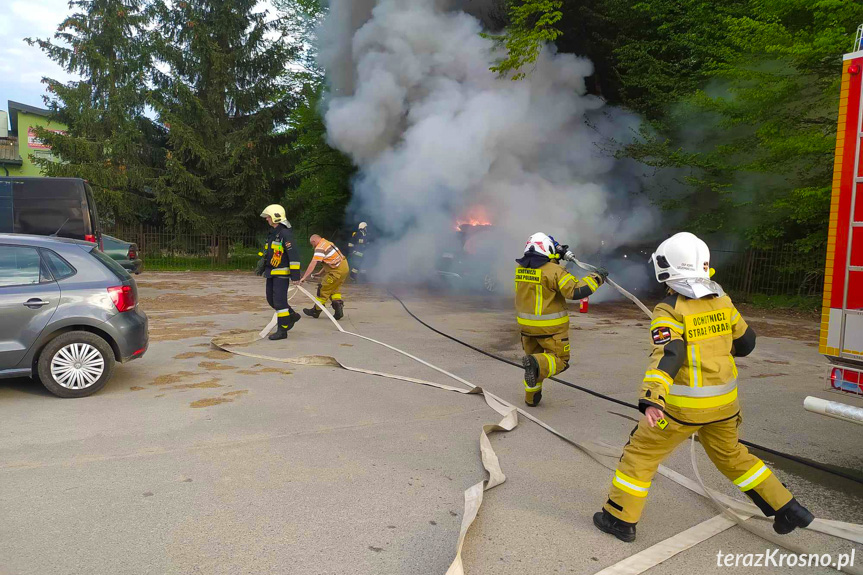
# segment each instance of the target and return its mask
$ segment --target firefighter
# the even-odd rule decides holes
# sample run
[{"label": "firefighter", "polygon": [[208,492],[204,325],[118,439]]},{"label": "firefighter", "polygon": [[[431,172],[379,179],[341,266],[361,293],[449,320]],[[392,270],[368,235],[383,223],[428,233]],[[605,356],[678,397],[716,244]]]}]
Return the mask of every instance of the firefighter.
[{"label": "firefighter", "polygon": [[354,282],[358,282],[360,278],[365,279],[366,271],[363,264],[363,258],[371,239],[368,232],[368,224],[365,222],[360,222],[356,231],[352,233],[351,239],[348,244],[350,261],[354,263],[350,270],[350,277]]},{"label": "firefighter", "polygon": [[602,510],[593,516],[595,527],[626,542],[634,541],[638,522],[656,470],[678,445],[697,432],[707,454],[716,467],[755,503],[766,516],[774,518],[773,529],[780,534],[786,534],[798,527],[807,527],[814,518],[793,496],[765,464],[739,443],[738,428],[742,421],[738,400],[737,381],[738,373],[734,358],[747,356],[754,349],[756,336],[719,285],[711,280],[709,248],[693,234],[682,232],[664,241],[652,256],[656,279],[669,287],[667,297],[655,307],[650,332],[653,351],[641,386],[639,408],[643,416],[631,434],[614,475],[608,499]]},{"label": "firefighter", "polygon": [[525,356],[522,361],[524,369],[525,403],[529,406],[537,406],[542,398],[542,383],[544,379],[560,373],[568,368],[570,356],[569,321],[566,299],[581,299],[593,294],[606,279],[608,273],[602,270],[578,280],[557,262],[568,250],[567,246],[558,244],[550,237],[543,233],[535,233],[528,239],[522,258],[515,260],[518,264],[515,273],[516,294],[515,303]]},{"label": "firefighter", "polygon": [[274,204],[267,207],[261,214],[272,228],[268,235],[264,251],[259,253],[262,259],[256,272],[266,277],[266,295],[268,304],[276,311],[278,317],[276,331],[269,336],[269,340],[279,340],[287,338],[287,333],[301,317],[288,303],[288,292],[291,280],[298,280],[301,267],[290,224],[287,220],[283,206]]},{"label": "firefighter", "polygon": [[317,319],[320,315],[322,307],[331,299],[334,312],[333,317],[338,320],[344,316],[344,304],[340,288],[349,274],[348,262],[340,250],[332,243],[318,235],[313,235],[309,240],[314,249],[314,256],[300,281],[305,281],[314,271],[319,261],[323,264],[326,272],[317,289],[317,299],[319,303],[312,308],[302,310],[307,315]]}]

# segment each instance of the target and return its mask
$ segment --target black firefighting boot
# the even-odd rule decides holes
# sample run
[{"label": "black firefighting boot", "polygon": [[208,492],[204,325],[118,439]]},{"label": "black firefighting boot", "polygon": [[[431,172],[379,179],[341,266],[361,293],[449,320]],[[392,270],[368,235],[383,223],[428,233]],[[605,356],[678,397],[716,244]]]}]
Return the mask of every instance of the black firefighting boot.
[{"label": "black firefighting boot", "polygon": [[319,317],[321,313],[321,309],[316,306],[312,308],[303,309],[303,312],[308,316],[315,318],[319,318]]},{"label": "black firefighting boot", "polygon": [[298,313],[292,309],[289,316],[288,315],[287,322],[286,331],[290,331],[294,326],[300,320],[302,316]]},{"label": "black firefighting boot", "polygon": [[334,310],[333,318],[340,321],[344,316],[344,302],[340,300],[332,301],[332,305]]},{"label": "black firefighting boot", "polygon": [[540,370],[538,362],[534,357],[529,355],[523,357],[522,363],[525,371],[524,378],[525,390],[525,403],[529,406],[534,407],[538,405],[542,397],[542,382],[537,382]]},{"label": "black firefighting boot", "polygon": [[599,530],[612,535],[624,542],[633,542],[636,537],[636,524],[623,521],[615,517],[605,510],[593,514],[593,523]]},{"label": "black firefighting boot", "polygon": [[814,519],[814,515],[807,509],[798,503],[797,498],[792,498],[790,502],[777,511],[774,521],[773,528],[776,533],[783,535],[791,533],[798,527],[806,527],[810,525]]},{"label": "black firefighting boot", "polygon": [[288,336],[288,328],[286,326],[279,324],[276,331],[267,338],[272,341],[286,339]]}]

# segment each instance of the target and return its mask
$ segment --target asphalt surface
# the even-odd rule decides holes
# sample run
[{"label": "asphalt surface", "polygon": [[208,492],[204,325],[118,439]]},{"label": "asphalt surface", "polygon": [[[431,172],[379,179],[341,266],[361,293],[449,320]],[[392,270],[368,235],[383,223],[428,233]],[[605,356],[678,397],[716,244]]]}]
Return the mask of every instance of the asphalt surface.
[{"label": "asphalt surface", "polygon": [[[481,425],[501,419],[480,398],[328,367],[299,366],[225,354],[208,346],[213,335],[261,328],[269,320],[261,280],[247,275],[186,273],[141,275],[142,306],[151,318],[153,342],[145,358],[118,367],[113,379],[101,393],[81,400],[58,400],[29,380],[0,380],[0,574],[236,574],[240,573],[351,574],[444,573],[453,557],[463,510],[463,490],[482,479],[478,442]],[[589,519],[605,500],[612,472],[525,419],[514,431],[491,436],[508,481],[490,492],[467,539],[464,555],[467,574],[594,573],[717,514],[708,501],[661,477],[655,479],[636,543],[627,545],[595,530]],[[811,321],[766,317],[752,323],[782,337],[760,337],[755,354],[740,361],[745,439],[858,473],[863,467],[860,427],[803,411],[805,395],[841,399],[823,389],[827,365],[813,346]],[[348,286],[346,328],[393,344],[522,406],[520,370],[477,354],[428,330],[409,317],[385,291],[362,286]],[[649,344],[646,323],[629,303],[604,304],[572,317],[574,365],[562,378],[634,403]],[[436,327],[483,348],[513,359],[519,357],[517,332],[507,300],[396,289],[415,313]],[[455,384],[442,375],[380,347],[337,332],[325,319],[303,318],[285,342],[260,341],[241,349],[252,353],[288,358],[327,354],[347,365]],[[572,438],[623,445],[638,413],[552,382],[544,392],[543,404],[532,412]],[[773,457],[762,456],[805,505],[821,517],[863,523],[862,486]],[[716,552],[761,553],[771,545],[735,527],[654,568],[655,573],[717,573]],[[819,553],[850,552],[854,545],[805,531],[788,538]],[[733,496],[736,491],[711,465],[699,447],[699,466],[707,484]],[[692,478],[687,450],[678,450],[666,464]],[[739,568],[734,573],[788,573],[788,568]],[[857,546],[858,566],[863,560],[863,547]],[[308,305],[297,295],[291,304]]]}]

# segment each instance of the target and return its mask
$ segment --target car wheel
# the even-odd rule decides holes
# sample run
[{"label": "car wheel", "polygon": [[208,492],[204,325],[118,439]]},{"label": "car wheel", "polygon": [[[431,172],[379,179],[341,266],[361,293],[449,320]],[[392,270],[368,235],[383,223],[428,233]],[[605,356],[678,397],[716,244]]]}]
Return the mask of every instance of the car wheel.
[{"label": "car wheel", "polygon": [[37,370],[42,384],[54,395],[65,398],[74,398],[85,397],[97,392],[104,387],[110,378],[115,365],[113,350],[103,338],[89,332],[81,331],[74,331],[60,335],[49,342],[42,351],[38,359]]},{"label": "car wheel", "polygon": [[486,274],[483,279],[483,286],[486,291],[490,292],[494,292],[497,286],[497,281],[495,277],[490,274]]}]

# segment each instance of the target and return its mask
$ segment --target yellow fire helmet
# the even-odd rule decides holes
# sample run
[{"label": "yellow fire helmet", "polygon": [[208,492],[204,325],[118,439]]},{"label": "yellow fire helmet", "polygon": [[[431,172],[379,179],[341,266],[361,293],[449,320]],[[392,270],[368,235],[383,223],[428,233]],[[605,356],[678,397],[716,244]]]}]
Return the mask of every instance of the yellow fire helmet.
[{"label": "yellow fire helmet", "polygon": [[275,224],[287,223],[287,217],[286,219],[285,209],[281,205],[273,204],[266,207],[260,215],[260,217],[265,217],[269,216]]}]

